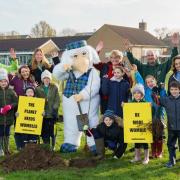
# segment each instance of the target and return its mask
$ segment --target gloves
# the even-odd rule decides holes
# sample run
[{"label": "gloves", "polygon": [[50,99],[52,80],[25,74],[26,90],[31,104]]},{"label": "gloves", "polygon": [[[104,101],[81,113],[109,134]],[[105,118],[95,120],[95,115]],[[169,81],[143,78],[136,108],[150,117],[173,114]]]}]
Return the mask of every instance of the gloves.
[{"label": "gloves", "polygon": [[93,136],[92,131],[91,133],[91,129],[89,129],[87,125],[84,125],[83,129],[85,134],[89,137]]},{"label": "gloves", "polygon": [[3,108],[0,108],[0,114],[3,114]]},{"label": "gloves", "polygon": [[12,105],[5,105],[4,107],[0,109],[0,113],[3,115],[5,115],[12,109]]}]

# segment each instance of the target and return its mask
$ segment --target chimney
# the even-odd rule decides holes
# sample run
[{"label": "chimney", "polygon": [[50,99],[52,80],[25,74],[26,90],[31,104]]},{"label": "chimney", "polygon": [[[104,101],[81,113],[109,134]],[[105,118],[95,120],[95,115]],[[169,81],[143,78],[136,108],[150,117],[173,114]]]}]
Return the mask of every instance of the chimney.
[{"label": "chimney", "polygon": [[142,31],[147,31],[147,23],[145,21],[144,23],[142,19],[142,22],[139,22],[139,29],[144,30]]}]

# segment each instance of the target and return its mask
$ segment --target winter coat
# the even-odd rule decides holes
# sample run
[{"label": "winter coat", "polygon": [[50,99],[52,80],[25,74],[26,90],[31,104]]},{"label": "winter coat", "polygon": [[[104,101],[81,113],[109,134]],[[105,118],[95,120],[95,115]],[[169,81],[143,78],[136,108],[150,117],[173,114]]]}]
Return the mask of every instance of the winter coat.
[{"label": "winter coat", "polygon": [[24,92],[26,88],[26,87],[30,86],[34,87],[33,82],[29,80],[26,81],[21,78],[17,76],[16,76],[10,81],[10,85],[13,86],[15,93],[16,91],[17,96],[21,96],[25,95],[25,92]]},{"label": "winter coat", "polygon": [[164,106],[167,114],[168,126],[168,130],[180,130],[180,95],[178,98],[174,98],[174,97],[170,95],[170,96],[162,98],[160,100],[161,105]]},{"label": "winter coat", "polygon": [[164,63],[159,64],[157,61],[155,65],[144,64],[139,60],[138,60],[132,56],[134,55],[130,52],[127,52],[127,56],[131,64],[136,64],[138,69],[138,70],[145,81],[146,76],[149,75],[153,75],[157,80],[158,84],[162,83],[160,82],[164,83],[166,75],[169,71],[171,67],[173,57],[174,58],[177,54],[178,56],[178,51],[177,47],[174,47],[172,50],[171,57]]},{"label": "winter coat", "polygon": [[33,67],[29,66],[31,70],[31,73],[34,77],[36,82],[38,82],[39,86],[42,82],[41,79],[41,75],[43,71],[47,69],[49,71],[52,73],[54,66],[55,65],[59,63],[60,61],[58,57],[57,57],[53,58],[53,60],[54,64],[49,67],[51,68],[47,68],[44,66],[43,65],[41,69],[39,68],[33,69],[31,68]]},{"label": "winter coat", "polygon": [[[102,84],[102,80],[104,75],[108,75],[108,79],[111,79],[113,76],[113,69],[112,64],[111,62],[105,63],[100,62],[99,64],[94,64],[94,67],[98,70],[100,71],[101,84]],[[125,74],[124,73],[123,79],[127,80],[128,81],[131,86],[132,84],[132,77],[129,77]],[[100,87],[100,95],[102,95],[102,99],[103,99],[107,100],[108,98],[107,96],[103,95],[102,94],[102,90]],[[123,66],[125,65],[119,64],[119,66]]]},{"label": "winter coat", "polygon": [[133,82],[131,90],[132,89],[133,89],[136,84],[142,84],[144,87],[144,79],[143,81],[142,77],[138,71],[134,72],[136,71],[131,71],[132,81],[133,79],[132,83]]},{"label": "winter coat", "polygon": [[18,99],[16,94],[13,90],[8,87],[5,89],[0,88],[0,108],[4,107],[6,105],[12,105],[12,108],[14,108],[10,110],[6,115],[1,115],[0,113],[0,125],[4,125],[4,123],[5,121],[7,125],[12,125],[14,121],[14,111],[13,109],[17,106]]},{"label": "winter coat", "polygon": [[136,75],[137,82],[143,85],[145,90],[145,97],[144,97],[146,102],[150,102],[152,106],[152,116],[154,120],[157,119],[164,119],[164,114],[163,109],[160,105],[159,103],[160,99],[160,97],[164,97],[166,96],[166,92],[164,88],[156,87],[152,88],[152,89],[148,87],[145,84],[144,86],[144,82],[142,76],[139,74]]},{"label": "winter coat", "polygon": [[9,72],[7,73],[16,72],[18,68],[18,60],[17,59],[13,60],[14,59],[10,58],[10,65],[8,66],[9,65],[1,64],[0,62],[0,68],[3,68],[7,70]]},{"label": "winter coat", "polygon": [[116,143],[120,142],[121,144],[123,137],[123,129],[121,127],[120,128],[116,122],[112,122],[114,123],[109,127],[108,128],[104,122],[101,123],[97,126],[98,127],[91,130],[95,138],[96,139],[100,138],[104,138],[105,143],[107,141],[111,141],[115,143]]},{"label": "winter coat", "polygon": [[161,88],[155,87],[152,89],[148,87],[145,87],[145,99],[146,101],[151,103],[152,107],[152,116],[154,120],[157,119],[164,119],[164,114],[162,106],[160,106],[160,102],[159,102],[161,97],[165,97],[166,96],[166,92],[164,88]]},{"label": "winter coat", "polygon": [[36,88],[35,92],[36,96],[37,97],[41,98],[45,98],[46,99],[45,108],[45,116],[43,117],[48,118],[57,118],[58,110],[58,109],[60,105],[60,98],[58,90],[58,87],[54,84],[50,83],[48,90],[47,96],[44,89],[44,85],[43,84]]},{"label": "winter coat", "polygon": [[102,81],[102,93],[103,95],[107,95],[109,97],[108,100],[108,105],[107,109],[115,111],[114,112],[114,113],[122,118],[123,116],[123,111],[121,105],[122,102],[127,102],[128,100],[130,87],[129,82],[123,79],[119,82],[115,80],[110,80],[106,78],[103,78]]}]

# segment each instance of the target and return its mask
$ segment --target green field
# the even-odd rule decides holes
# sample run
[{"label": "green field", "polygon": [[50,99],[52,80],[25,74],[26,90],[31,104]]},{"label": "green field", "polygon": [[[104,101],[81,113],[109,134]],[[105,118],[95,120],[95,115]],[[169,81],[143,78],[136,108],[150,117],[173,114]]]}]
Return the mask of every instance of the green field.
[{"label": "green field", "polygon": [[[150,160],[149,165],[142,165],[141,163],[137,164],[132,164],[128,161],[133,158],[134,153],[128,151],[133,145],[129,145],[126,153],[120,160],[112,159],[110,150],[106,154],[106,158],[104,161],[100,161],[96,168],[86,168],[80,169],[72,168],[60,169],[56,169],[36,171],[23,171],[13,172],[8,174],[0,170],[0,180],[48,180],[71,179],[87,179],[85,180],[94,179],[103,179],[134,180],[139,179],[154,180],[158,179],[159,180],[180,180],[180,161],[172,169],[168,169],[163,165],[167,162],[168,158],[166,145],[165,143],[164,150],[164,156],[162,159]],[[67,159],[75,157],[86,157],[87,155],[83,150],[84,140],[83,136],[83,141],[81,147],[77,153],[67,154],[62,154],[63,157]],[[63,142],[63,124],[58,122],[58,139],[56,145],[57,154],[58,153],[60,144]],[[16,152],[14,142],[13,133],[12,131],[11,140],[11,145],[10,147],[13,152]],[[180,158],[180,152],[177,152],[177,157]]]}]

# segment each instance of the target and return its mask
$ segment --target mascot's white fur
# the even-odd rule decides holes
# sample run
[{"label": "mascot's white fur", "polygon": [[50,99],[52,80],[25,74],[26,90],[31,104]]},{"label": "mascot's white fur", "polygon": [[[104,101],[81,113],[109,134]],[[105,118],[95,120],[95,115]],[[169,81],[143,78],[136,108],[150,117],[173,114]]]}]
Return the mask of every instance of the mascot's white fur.
[{"label": "mascot's white fur", "polygon": [[[61,63],[60,63],[54,67],[53,74],[57,80],[67,80],[69,77],[68,70],[72,69],[75,77],[75,82],[79,78],[91,68],[88,78],[87,84],[78,94],[76,93],[67,98],[63,93],[63,105],[64,127],[64,144],[62,144],[61,149],[62,152],[72,152],[76,150],[80,144],[80,141],[82,133],[78,129],[77,121],[76,116],[80,114],[77,104],[77,101],[79,101],[82,109],[82,113],[88,113],[89,121],[89,127],[92,128],[97,126],[99,121],[98,118],[99,104],[100,98],[99,100],[100,78],[98,72],[94,69],[93,64],[100,63],[99,57],[95,49],[90,46],[86,44],[81,47],[77,47],[74,49],[67,50],[62,54]],[[87,137],[87,143],[90,148],[93,152],[95,147],[94,137]]]}]

